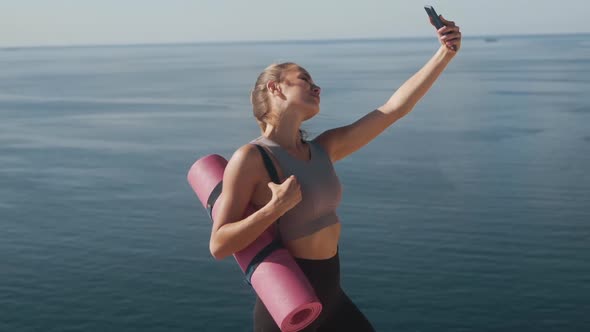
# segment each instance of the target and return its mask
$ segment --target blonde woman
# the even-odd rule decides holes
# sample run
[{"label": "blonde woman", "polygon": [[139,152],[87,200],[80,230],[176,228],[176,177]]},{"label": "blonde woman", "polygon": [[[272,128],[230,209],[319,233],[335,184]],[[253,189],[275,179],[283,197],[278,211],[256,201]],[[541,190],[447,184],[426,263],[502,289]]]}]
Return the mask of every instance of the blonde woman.
[{"label": "blonde woman", "polygon": [[[384,104],[349,125],[328,130],[311,140],[302,137],[301,124],[319,114],[321,89],[306,70],[294,63],[272,64],[260,74],[251,95],[254,115],[261,127],[262,135],[241,147],[233,154],[225,170],[219,211],[213,225],[210,241],[210,250],[215,259],[221,259],[245,248],[280,217],[279,229],[282,241],[308,278],[323,305],[322,314],[304,331],[373,331],[371,324],[340,287],[340,272],[338,250],[341,226],[336,210],[341,198],[341,186],[332,164],[362,148],[399,119],[408,114],[426,93],[461,48],[461,31],[453,22],[441,19],[446,26],[437,31],[441,46],[427,63],[401,86]],[[254,331],[281,331],[258,298],[254,310]],[[268,150],[283,182],[279,184],[272,183],[256,144]],[[257,211],[244,219],[242,214],[249,202],[258,207]]]}]

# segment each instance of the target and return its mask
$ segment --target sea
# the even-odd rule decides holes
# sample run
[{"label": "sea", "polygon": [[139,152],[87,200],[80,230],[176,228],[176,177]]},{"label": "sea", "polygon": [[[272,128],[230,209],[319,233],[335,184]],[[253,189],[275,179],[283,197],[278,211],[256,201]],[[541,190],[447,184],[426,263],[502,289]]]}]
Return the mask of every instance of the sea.
[{"label": "sea", "polygon": [[[249,94],[259,73],[270,64],[292,60],[308,70],[322,90],[321,113],[302,125],[311,139],[328,129],[349,124],[380,106],[434,55],[439,45],[436,38],[377,39],[13,48],[0,48],[0,332],[122,331],[251,331],[254,294],[232,257],[217,262],[209,252],[211,220],[185,179],[190,166],[203,155],[218,154],[229,160],[236,149],[261,134],[249,104]],[[343,288],[378,331],[590,331],[590,34],[481,37],[465,36],[461,50],[416,107],[361,150],[334,164],[343,186],[343,198],[338,210],[342,225],[340,253]]]}]

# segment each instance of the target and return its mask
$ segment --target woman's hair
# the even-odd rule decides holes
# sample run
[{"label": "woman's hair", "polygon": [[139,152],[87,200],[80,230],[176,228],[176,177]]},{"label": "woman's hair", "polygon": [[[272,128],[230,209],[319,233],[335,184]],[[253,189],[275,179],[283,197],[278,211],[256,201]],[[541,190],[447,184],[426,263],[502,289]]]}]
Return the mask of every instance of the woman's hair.
[{"label": "woman's hair", "polygon": [[297,64],[290,62],[286,62],[284,63],[272,64],[265,69],[257,78],[254,88],[251,93],[251,101],[253,108],[253,114],[262,130],[265,131],[267,123],[273,123],[275,120],[270,108],[270,103],[267,85],[268,81],[282,82],[285,72],[294,68],[300,68]]},{"label": "woman's hair", "polygon": [[[253,114],[257,121],[263,133],[264,132],[268,123],[272,123],[276,120],[270,108],[270,103],[267,85],[269,81],[281,82],[286,72],[293,69],[302,69],[300,66],[292,62],[285,62],[283,63],[273,64],[267,67],[257,78],[254,88],[251,92],[251,101],[253,108]],[[305,139],[306,133],[300,129],[300,133],[303,139]]]}]

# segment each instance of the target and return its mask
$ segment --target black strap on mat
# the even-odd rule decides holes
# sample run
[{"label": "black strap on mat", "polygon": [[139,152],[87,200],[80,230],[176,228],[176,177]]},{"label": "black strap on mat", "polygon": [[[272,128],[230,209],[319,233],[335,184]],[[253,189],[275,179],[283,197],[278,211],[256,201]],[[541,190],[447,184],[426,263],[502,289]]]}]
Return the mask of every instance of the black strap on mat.
[{"label": "black strap on mat", "polygon": [[222,191],[222,186],[223,182],[221,181],[220,181],[213,190],[210,194],[207,201],[207,211],[211,220],[213,220],[212,213],[213,207],[220,195]]},{"label": "black strap on mat", "polygon": [[[255,256],[252,260],[248,265],[245,271],[245,278],[247,283],[251,285],[251,279],[252,275],[260,263],[266,258],[273,252],[278,249],[284,247],[280,236],[279,227],[278,229],[279,219],[276,222],[276,232],[275,239],[271,243],[266,246],[259,252]],[[277,184],[281,184],[280,183],[279,177],[273,162],[265,149],[259,145],[255,144],[261,154],[267,171],[272,181]]]}]

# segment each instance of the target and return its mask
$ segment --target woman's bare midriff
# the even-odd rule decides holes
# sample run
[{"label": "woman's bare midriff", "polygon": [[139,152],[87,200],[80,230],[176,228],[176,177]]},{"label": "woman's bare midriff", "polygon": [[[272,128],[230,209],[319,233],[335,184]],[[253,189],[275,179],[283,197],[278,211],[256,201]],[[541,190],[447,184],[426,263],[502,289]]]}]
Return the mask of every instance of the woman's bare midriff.
[{"label": "woman's bare midriff", "polygon": [[341,226],[341,223],[336,223],[307,236],[293,240],[285,242],[285,246],[293,256],[298,258],[319,260],[332,258],[337,252]]}]

